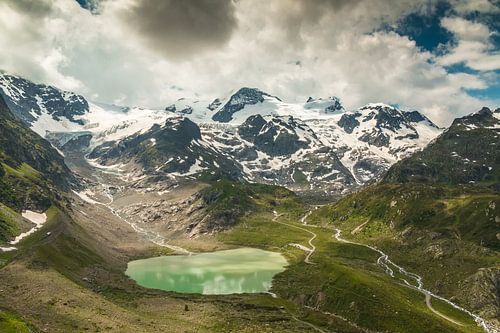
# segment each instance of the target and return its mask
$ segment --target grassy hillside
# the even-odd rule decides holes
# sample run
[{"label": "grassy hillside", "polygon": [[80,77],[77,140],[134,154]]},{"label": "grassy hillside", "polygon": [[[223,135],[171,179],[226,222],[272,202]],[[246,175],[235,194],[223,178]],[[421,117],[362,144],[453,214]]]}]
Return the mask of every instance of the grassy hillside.
[{"label": "grassy hillside", "polygon": [[345,238],[377,246],[387,252],[395,262],[423,276],[425,285],[442,295],[456,299],[464,305],[490,318],[495,318],[498,314],[498,307],[494,305],[497,300],[494,282],[484,279],[475,283],[467,283],[481,268],[490,267],[498,276],[500,257],[500,243],[498,232],[498,224],[500,220],[500,197],[495,191],[467,186],[442,186],[411,183],[409,184],[379,184],[348,196],[337,203],[319,208],[311,215],[310,220],[322,225],[333,226],[342,230]]},{"label": "grassy hillside", "polygon": [[[217,241],[229,247],[253,246],[283,253],[290,263],[289,269],[277,276],[273,284],[273,290],[280,298],[273,298],[267,294],[220,296],[184,295],[140,288],[123,274],[129,259],[153,255],[157,249],[123,224],[104,207],[94,206],[83,215],[77,212],[81,208],[74,205],[71,212],[53,206],[49,211],[49,220],[42,230],[23,241],[16,252],[0,255],[5,261],[0,273],[0,284],[5,292],[0,294],[0,302],[8,305],[7,312],[23,314],[22,321],[31,323],[36,331],[47,327],[53,332],[111,331],[116,332],[196,331],[201,332],[314,332],[318,330],[346,332],[363,332],[367,329],[383,331],[428,332],[481,332],[469,318],[445,305],[435,302],[434,306],[463,323],[463,327],[454,325],[431,313],[425,305],[423,294],[398,284],[384,273],[376,263],[377,254],[363,247],[335,242],[330,228],[305,227],[298,222],[306,209],[297,196],[283,188],[221,181],[203,190],[200,195],[204,197],[212,214],[236,211],[234,226],[218,234]],[[311,258],[312,264],[304,263],[305,252],[291,245],[295,243],[307,246],[311,236],[304,228],[317,233],[314,245],[318,248]],[[280,215],[275,221],[274,210]]]},{"label": "grassy hillside", "polygon": [[[274,279],[272,291],[280,297],[293,302],[285,308],[301,319],[306,320],[327,331],[352,332],[359,332],[368,330],[394,332],[481,332],[468,316],[454,310],[447,305],[436,302],[436,306],[441,306],[443,312],[464,323],[464,328],[453,325],[430,313],[425,304],[423,295],[416,291],[401,285],[385,274],[380,266],[376,264],[378,253],[360,246],[340,243],[333,238],[333,230],[328,226],[324,227],[304,226],[299,223],[299,217],[284,210],[278,210],[279,218],[273,222],[273,215],[268,212],[244,217],[237,226],[218,235],[218,239],[227,244],[256,247],[283,253],[290,263],[289,268]],[[311,258],[312,264],[304,263],[305,252],[291,245],[295,243],[307,246],[311,235],[300,228],[312,231],[317,235],[313,242],[317,248]],[[312,215],[307,221],[315,221]]]},{"label": "grassy hillside", "polygon": [[1,96],[0,99],[0,243],[9,240],[20,232],[19,223],[20,216],[15,215],[25,209],[30,209],[38,211],[44,211],[53,204],[61,200],[61,192],[67,190],[75,178],[71,172],[64,163],[63,157],[45,140],[28,128],[11,114]]},{"label": "grassy hillside", "polygon": [[[22,320],[33,324],[32,331],[71,332],[99,331],[122,332],[185,332],[189,331],[204,332],[236,331],[241,332],[315,332],[309,325],[293,318],[281,308],[288,303],[283,300],[272,300],[269,295],[243,295],[221,296],[181,295],[139,287],[124,274],[127,262],[132,259],[151,256],[158,252],[158,247],[144,239],[121,221],[104,207],[94,206],[83,215],[75,208],[68,211],[54,207],[49,210],[47,222],[40,231],[25,239],[14,252],[0,253],[0,289],[5,290],[0,295],[0,304],[6,305],[9,312],[22,314]],[[277,187],[265,187],[224,182],[216,184],[202,193],[219,193],[210,206],[213,212],[224,211],[229,204],[233,208],[242,197],[248,196],[251,204],[239,206],[244,216],[263,210],[269,205],[286,208],[288,200],[300,204],[297,198],[289,192]]]},{"label": "grassy hillside", "polygon": [[[291,214],[300,214],[305,208],[298,196],[292,192],[282,187],[269,185],[244,183],[225,180],[214,182],[213,184],[199,193],[203,201],[207,206],[207,210],[211,217],[212,223],[216,225],[218,229],[225,229],[235,225],[240,218],[246,215],[263,211],[282,210],[289,212]],[[213,230],[215,226],[208,229]]]},{"label": "grassy hillside", "polygon": [[0,309],[0,332],[7,333],[29,333],[33,331],[22,320],[15,316]]},{"label": "grassy hillside", "polygon": [[500,193],[500,152],[498,148],[500,131],[500,108],[494,111],[484,108],[477,112],[455,120],[446,131],[424,149],[400,161],[390,168],[381,182],[345,197],[336,203],[319,208],[311,216],[311,220],[320,225],[333,226],[342,230],[344,237],[379,247],[389,254],[397,263],[423,276],[425,285],[438,293],[453,299],[486,317],[494,319],[500,316],[498,285],[500,277]]}]

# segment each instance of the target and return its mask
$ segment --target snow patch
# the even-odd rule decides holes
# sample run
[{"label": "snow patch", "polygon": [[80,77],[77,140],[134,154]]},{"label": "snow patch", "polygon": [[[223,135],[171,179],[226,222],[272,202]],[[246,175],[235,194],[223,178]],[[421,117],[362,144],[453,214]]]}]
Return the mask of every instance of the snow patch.
[{"label": "snow patch", "polygon": [[73,190],[73,194],[74,193],[83,200],[88,203],[93,204],[101,204],[101,203],[90,198],[88,194],[93,195],[93,192],[87,189],[88,190],[80,191],[82,192],[77,192]]},{"label": "snow patch", "polygon": [[12,245],[18,244],[21,240],[30,235],[34,233],[41,228],[46,221],[47,217],[45,213],[39,213],[28,210],[27,210],[23,212],[22,213],[22,217],[26,219],[35,224],[35,226],[28,231],[20,234],[12,241],[9,243]]}]

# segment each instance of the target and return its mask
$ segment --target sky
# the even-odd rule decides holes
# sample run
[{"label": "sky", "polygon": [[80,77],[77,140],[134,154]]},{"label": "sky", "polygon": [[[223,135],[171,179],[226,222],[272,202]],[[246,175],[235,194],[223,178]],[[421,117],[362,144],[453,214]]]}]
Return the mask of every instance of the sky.
[{"label": "sky", "polygon": [[455,118],[475,111],[483,106],[500,107],[500,0],[0,0],[0,70],[82,94],[91,100],[122,105],[138,105],[148,107],[162,107],[182,97],[210,100],[225,96],[243,86],[256,87],[289,102],[305,102],[308,97],[338,96],[347,109],[354,109],[370,102],[383,102],[421,111],[441,126],[447,125]]}]

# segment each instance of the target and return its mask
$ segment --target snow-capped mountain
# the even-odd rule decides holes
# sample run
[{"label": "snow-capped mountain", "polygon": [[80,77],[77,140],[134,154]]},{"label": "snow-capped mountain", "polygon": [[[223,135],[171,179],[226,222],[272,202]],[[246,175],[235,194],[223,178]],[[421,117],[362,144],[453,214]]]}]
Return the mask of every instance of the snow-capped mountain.
[{"label": "snow-capped mountain", "polygon": [[89,105],[83,96],[71,92],[63,91],[53,87],[40,84],[34,84],[30,81],[19,77],[5,74],[0,74],[0,86],[3,92],[2,94],[8,107],[15,116],[31,127],[39,134],[44,135],[44,129],[48,124],[49,127],[56,126],[58,130],[70,130],[78,125],[83,125],[83,122],[77,118],[89,111]]},{"label": "snow-capped mountain", "polygon": [[[404,111],[386,104],[370,104],[353,111],[346,111],[337,97],[321,98],[310,98],[304,103],[287,103],[277,97],[255,88],[242,88],[226,97],[209,100],[180,99],[169,104],[162,110],[114,106],[91,102],[78,95],[5,74],[0,76],[0,85],[16,116],[63,151],[80,150],[101,165],[120,165],[121,169],[134,173],[135,179],[160,178],[175,181],[209,175],[223,174],[252,181],[282,185],[299,192],[321,192],[330,195],[338,194],[377,179],[395,162],[423,147],[442,131],[418,111]],[[190,133],[200,133],[195,137],[187,136],[186,128],[190,128]]]},{"label": "snow-capped mountain", "polygon": [[[500,173],[498,165],[500,161],[500,151],[497,147],[500,141],[500,109],[493,110],[485,107],[476,112],[454,120],[451,126],[422,150],[417,152],[410,157],[395,164],[384,177],[386,182],[426,182],[434,184],[439,183],[454,184],[482,184],[498,190],[499,186],[496,180],[500,179]],[[447,168],[442,168],[443,160],[446,160]]]},{"label": "snow-capped mountain", "polygon": [[441,129],[417,111],[403,111],[389,105],[378,103],[364,106],[357,110],[335,115],[327,119],[313,119],[306,121],[327,146],[332,147],[342,162],[351,172],[358,183],[365,183],[377,178],[389,168],[392,164],[422,148],[440,133]]},{"label": "snow-capped mountain", "polygon": [[206,124],[202,129],[204,135],[226,155],[231,157],[238,161],[246,178],[250,181],[277,184],[282,185],[297,191],[307,191],[314,190],[329,193],[337,193],[356,184],[355,180],[349,171],[340,162],[334,150],[324,144],[312,129],[303,121],[292,116],[262,116],[257,114],[249,117],[243,124],[232,127],[223,127]]},{"label": "snow-capped mountain", "polygon": [[310,96],[304,105],[305,110],[322,110],[324,113],[329,114],[335,113],[344,112],[345,110],[339,98],[334,96],[332,96],[325,99],[321,98],[315,99]]}]

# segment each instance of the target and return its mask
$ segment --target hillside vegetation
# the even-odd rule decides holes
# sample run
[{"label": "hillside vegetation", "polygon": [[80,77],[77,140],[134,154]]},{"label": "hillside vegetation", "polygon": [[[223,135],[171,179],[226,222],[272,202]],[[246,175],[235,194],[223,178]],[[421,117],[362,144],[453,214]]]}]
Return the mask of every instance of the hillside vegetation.
[{"label": "hillside vegetation", "polygon": [[75,178],[65,164],[62,156],[52,147],[50,143],[39,136],[28,128],[11,114],[2,97],[0,97],[0,242],[8,240],[19,233],[19,223],[15,222],[21,217],[15,214],[27,209],[38,211],[44,211],[54,203],[62,200],[61,192],[69,189],[70,183],[75,181]]},{"label": "hillside vegetation", "polygon": [[500,277],[500,201],[499,186],[500,154],[497,146],[499,142],[499,110],[493,111],[485,108],[475,113],[455,120],[451,127],[425,148],[391,167],[381,182],[347,196],[336,203],[319,208],[311,215],[310,220],[320,225],[331,226],[341,229],[346,238],[377,246],[389,254],[395,262],[423,276],[425,285],[440,294],[456,300],[464,306],[492,320],[497,320],[500,316],[498,289]]}]

